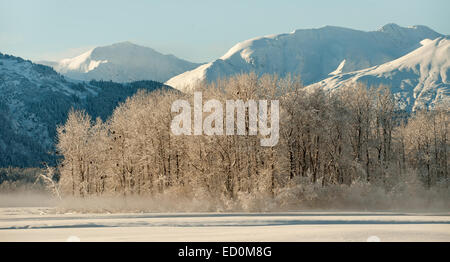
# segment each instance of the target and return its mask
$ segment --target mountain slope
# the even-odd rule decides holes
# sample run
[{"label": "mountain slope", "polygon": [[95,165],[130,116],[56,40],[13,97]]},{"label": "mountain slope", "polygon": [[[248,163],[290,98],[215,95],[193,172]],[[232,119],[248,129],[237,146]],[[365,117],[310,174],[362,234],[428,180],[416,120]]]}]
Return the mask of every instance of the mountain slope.
[{"label": "mountain slope", "polygon": [[129,82],[143,80],[153,80],[163,82],[174,76],[199,66],[199,64],[186,61],[178,58],[172,55],[164,55],[150,48],[139,46],[129,42],[123,42],[108,46],[98,47],[88,51],[76,57],[72,58],[64,59],[58,62],[52,62],[46,61],[38,62],[52,67],[58,72],[70,78],[81,80],[111,80],[117,82]]},{"label": "mountain slope", "polygon": [[421,42],[423,46],[402,57],[387,63],[362,70],[348,73],[341,74],[331,77],[312,85],[306,88],[322,88],[333,91],[343,86],[350,85],[356,82],[360,82],[367,83],[369,86],[374,85],[384,84],[391,87],[391,91],[396,97],[403,108],[408,111],[413,111],[419,108],[432,108],[439,105],[450,109],[450,37],[441,37],[434,40],[425,39]]},{"label": "mountain slope", "polygon": [[31,62],[14,56],[0,54],[0,167],[13,166],[37,166],[43,161],[55,162],[56,156],[52,153],[55,140],[56,126],[65,122],[69,108],[84,109],[95,118],[99,116],[105,119],[111,114],[116,105],[135,93],[139,89],[153,90],[164,87],[162,83],[151,81],[145,81],[126,84],[121,84],[110,82],[94,82],[86,83],[66,79],[49,67]]},{"label": "mountain slope", "polygon": [[384,63],[397,58],[419,47],[420,41],[426,38],[434,39],[442,35],[424,26],[417,26],[406,28],[393,24],[387,24],[377,31],[367,32],[338,27],[328,26],[316,29],[297,30],[289,34],[273,35],[251,39],[237,44],[219,59],[172,78],[165,83],[180,90],[189,90],[196,81],[213,81],[220,77],[224,77],[238,73],[254,71],[258,74],[271,73],[276,73],[282,76],[288,73],[300,74],[305,84],[310,84],[328,77],[330,73],[345,73]]}]

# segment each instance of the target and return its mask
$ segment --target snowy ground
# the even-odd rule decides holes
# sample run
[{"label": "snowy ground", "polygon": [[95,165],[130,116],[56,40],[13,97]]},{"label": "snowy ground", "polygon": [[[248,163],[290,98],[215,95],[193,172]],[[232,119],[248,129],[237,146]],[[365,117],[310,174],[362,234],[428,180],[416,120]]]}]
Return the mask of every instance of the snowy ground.
[{"label": "snowy ground", "polygon": [[392,241],[450,241],[450,213],[429,213],[425,214],[381,212],[297,212],[275,213],[139,213],[131,214],[77,214],[71,213],[57,214],[53,208],[27,208],[21,207],[13,208],[0,208],[0,241],[147,241],[365,241],[369,240]]}]

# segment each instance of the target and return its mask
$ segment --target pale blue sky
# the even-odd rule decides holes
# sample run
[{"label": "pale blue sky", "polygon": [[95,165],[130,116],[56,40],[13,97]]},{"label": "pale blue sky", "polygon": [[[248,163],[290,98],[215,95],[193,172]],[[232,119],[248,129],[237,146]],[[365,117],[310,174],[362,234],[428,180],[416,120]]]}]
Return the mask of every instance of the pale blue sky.
[{"label": "pale blue sky", "polygon": [[236,43],[254,37],[277,33],[284,33],[303,28],[316,28],[327,25],[334,25],[370,31],[375,30],[387,23],[393,22],[403,26],[422,24],[428,26],[442,34],[450,34],[450,0],[348,0],[336,1],[316,0],[310,1],[288,0],[267,1],[263,0],[239,1],[189,0],[156,0],[152,1],[132,0],[127,1],[97,0],[0,0],[0,52],[7,53],[33,60],[48,59],[52,60],[74,55],[93,47],[125,41],[151,47],[163,53],[170,53],[182,58],[197,62],[205,62],[221,56]]}]

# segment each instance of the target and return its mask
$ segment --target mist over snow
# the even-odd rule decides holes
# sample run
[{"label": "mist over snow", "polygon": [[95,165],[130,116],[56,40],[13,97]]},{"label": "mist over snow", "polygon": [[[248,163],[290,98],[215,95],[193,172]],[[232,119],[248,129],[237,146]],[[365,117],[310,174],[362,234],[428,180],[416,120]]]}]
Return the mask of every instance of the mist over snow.
[{"label": "mist over snow", "polygon": [[[141,241],[176,242],[180,249],[167,246],[146,253],[153,258],[156,251],[165,257],[194,257],[207,260],[224,257],[275,257],[283,252],[269,242],[338,241],[352,242],[429,241],[450,242],[450,25],[448,15],[450,0],[437,0],[433,2],[377,0],[370,4],[353,1],[248,1],[232,4],[215,1],[66,1],[0,1],[0,242],[31,241],[50,242]],[[136,252],[95,252],[102,257],[108,254],[130,256]],[[222,241],[220,249],[195,242]],[[301,259],[306,251],[294,247],[293,254]],[[349,256],[348,249],[329,254]],[[399,252],[401,257],[424,250]],[[53,252],[38,252],[29,254],[49,256]],[[234,256],[225,251],[232,248],[238,252]],[[306,250],[323,256],[324,251]],[[249,248],[239,242],[250,241]],[[271,253],[261,254],[261,247]]]}]

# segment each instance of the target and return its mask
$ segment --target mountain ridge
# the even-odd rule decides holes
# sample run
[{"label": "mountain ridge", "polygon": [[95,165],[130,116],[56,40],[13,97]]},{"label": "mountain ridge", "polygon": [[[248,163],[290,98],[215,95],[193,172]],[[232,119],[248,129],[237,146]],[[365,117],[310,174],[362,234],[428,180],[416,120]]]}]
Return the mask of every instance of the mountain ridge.
[{"label": "mountain ridge", "polygon": [[53,67],[58,72],[73,79],[88,81],[91,80],[102,80],[118,82],[129,82],[143,80],[153,80],[163,82],[167,80],[173,76],[194,68],[200,65],[199,63],[194,63],[178,58],[171,54],[164,54],[160,53],[153,48],[137,45],[129,41],[126,41],[104,46],[95,47],[75,57],[62,59],[56,62],[52,61],[41,61],[37,62]]},{"label": "mountain ridge", "polygon": [[71,108],[84,110],[94,118],[99,117],[105,121],[118,104],[125,101],[127,97],[132,96],[139,88],[151,91],[162,88],[169,88],[161,83],[153,81],[141,81],[124,84],[111,82],[93,81],[87,82],[68,79],[55,71],[50,67],[17,57],[0,53],[0,123],[0,167],[14,166],[27,167],[34,167],[39,166],[41,162],[45,162],[54,164],[57,159],[54,148],[56,136],[56,127],[66,121],[67,114]]},{"label": "mountain ridge", "polygon": [[351,85],[357,82],[363,82],[369,86],[383,84],[390,86],[392,92],[400,104],[403,110],[410,111],[414,111],[421,108],[431,109],[437,106],[450,107],[450,36],[444,36],[432,40],[426,39],[421,41],[422,46],[415,50],[399,58],[380,65],[352,72],[340,74],[330,77],[309,86],[306,88],[321,88],[329,91],[333,91],[347,85]]},{"label": "mountain ridge", "polygon": [[266,73],[276,73],[283,76],[289,73],[300,74],[305,84],[311,84],[326,78],[329,74],[337,69],[345,58],[346,62],[341,69],[344,73],[362,69],[392,60],[412,51],[420,46],[420,41],[426,38],[434,39],[442,35],[425,26],[402,27],[395,24],[387,24],[378,30],[369,32],[342,27],[329,26],[313,29],[298,29],[290,33],[278,34],[254,38],[237,43],[222,56],[215,60],[169,79],[166,84],[182,91],[188,91],[197,81],[205,81],[210,82],[222,77],[226,77],[237,73],[254,71],[259,75]]}]

